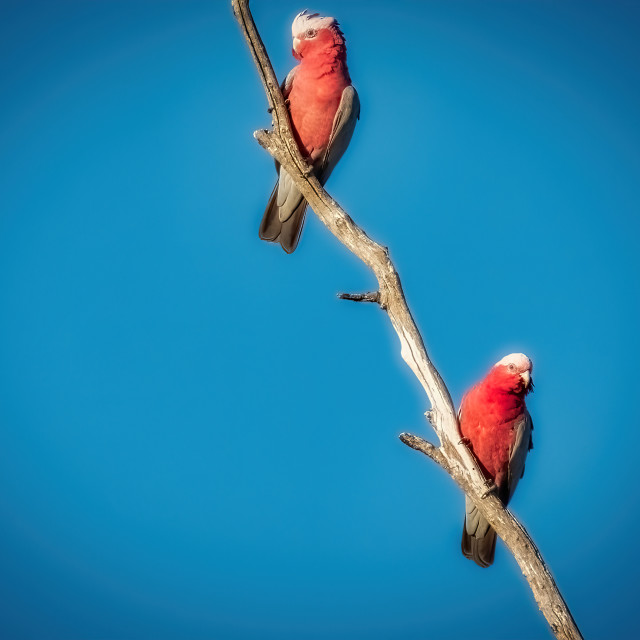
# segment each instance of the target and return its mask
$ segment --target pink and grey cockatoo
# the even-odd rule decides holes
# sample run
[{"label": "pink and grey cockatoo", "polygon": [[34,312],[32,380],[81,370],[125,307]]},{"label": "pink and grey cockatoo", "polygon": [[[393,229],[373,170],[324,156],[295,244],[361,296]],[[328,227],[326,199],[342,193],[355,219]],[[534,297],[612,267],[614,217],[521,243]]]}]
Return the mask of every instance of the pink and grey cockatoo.
[{"label": "pink and grey cockatoo", "polygon": [[[532,438],[533,423],[525,404],[525,397],[533,388],[531,360],[523,354],[515,353],[505,357],[495,364],[484,379],[469,390],[462,400],[459,416],[461,434],[477,459],[486,478],[494,483],[497,495],[504,504],[508,504],[525,469],[525,461],[529,450],[533,447]],[[471,501],[466,497],[464,522],[461,547],[464,556],[475,561],[480,567],[488,567],[493,563],[496,543],[496,534]]]},{"label": "pink and grey cockatoo", "polygon": [[[344,37],[335,18],[309,14],[306,10],[297,15],[292,23],[293,55],[300,62],[287,76],[281,88],[284,96],[288,101],[294,135],[302,155],[306,157],[319,181],[324,184],[349,145],[360,111],[358,95],[351,83],[346,61],[346,46]],[[278,242],[287,253],[293,252],[297,246],[304,221],[307,203],[287,172],[276,162],[279,178],[272,193],[259,229],[260,239]]]}]

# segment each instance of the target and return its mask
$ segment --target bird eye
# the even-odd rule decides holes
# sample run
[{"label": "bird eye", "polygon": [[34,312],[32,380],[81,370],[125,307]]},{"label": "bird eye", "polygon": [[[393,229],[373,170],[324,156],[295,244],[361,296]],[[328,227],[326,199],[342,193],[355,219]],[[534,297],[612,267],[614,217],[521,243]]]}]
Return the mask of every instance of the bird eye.
[{"label": "bird eye", "polygon": [[306,38],[313,38],[317,35],[317,31],[314,29],[308,29],[305,33]]},{"label": "bird eye", "polygon": [[511,372],[515,372],[516,370],[516,366],[512,363],[508,365],[508,370]]}]

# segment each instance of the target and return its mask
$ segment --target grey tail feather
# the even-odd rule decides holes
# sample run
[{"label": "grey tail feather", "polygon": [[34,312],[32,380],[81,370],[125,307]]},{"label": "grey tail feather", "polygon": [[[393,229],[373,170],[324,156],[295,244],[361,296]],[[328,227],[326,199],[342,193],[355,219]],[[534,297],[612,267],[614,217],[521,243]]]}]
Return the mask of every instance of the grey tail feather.
[{"label": "grey tail feather", "polygon": [[467,532],[466,521],[466,516],[463,528],[461,546],[462,552],[465,557],[472,560],[480,567],[486,568],[492,565],[494,561],[496,542],[496,532],[490,527],[485,535],[481,537],[471,535]]},{"label": "grey tail feather", "polygon": [[259,230],[259,237],[267,241],[280,243],[284,251],[290,254],[295,250],[298,244],[304,222],[307,204],[307,200],[303,199],[290,217],[284,223],[279,220],[279,209],[277,205],[277,196],[278,182],[276,182],[261,222]]}]

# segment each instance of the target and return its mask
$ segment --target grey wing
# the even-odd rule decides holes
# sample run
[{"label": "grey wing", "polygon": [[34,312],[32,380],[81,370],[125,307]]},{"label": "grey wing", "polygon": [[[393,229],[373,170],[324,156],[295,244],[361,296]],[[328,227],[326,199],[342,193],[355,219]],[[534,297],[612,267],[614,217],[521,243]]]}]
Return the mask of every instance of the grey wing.
[{"label": "grey wing", "polygon": [[279,171],[279,182],[277,188],[276,202],[278,209],[278,215],[279,221],[283,223],[289,220],[303,201],[303,196],[297,188],[292,178],[284,168],[280,166]]},{"label": "grey wing", "polygon": [[533,424],[529,412],[525,409],[523,416],[515,425],[515,437],[510,452],[510,456],[508,472],[508,498],[511,498],[520,479],[524,473],[526,459],[528,452],[532,447],[532,438]]},{"label": "grey wing", "polygon": [[[478,510],[474,503],[467,497],[465,497],[465,529],[468,534],[479,538],[483,538],[491,532],[491,527]],[[461,421],[462,413],[462,402],[457,414],[457,416],[459,423]]]},{"label": "grey wing", "polygon": [[291,90],[294,77],[297,70],[299,66],[295,66],[288,74],[280,86],[281,91],[285,100],[287,99],[289,95]]},{"label": "grey wing", "polygon": [[[276,201],[278,209],[278,220],[283,223],[288,221],[299,208],[303,199],[302,195],[298,190],[289,174],[282,168],[276,160],[276,168],[279,174],[279,182],[277,188],[277,192]],[[280,87],[284,98],[287,99],[290,93],[294,79],[298,66],[296,66],[288,74]]]},{"label": "grey wing", "polygon": [[463,528],[461,543],[462,552],[465,557],[472,560],[481,567],[488,567],[493,563],[496,544],[496,534],[494,530],[480,513],[477,508],[469,498],[465,496],[465,518]]},{"label": "grey wing", "polygon": [[333,123],[331,136],[319,170],[317,174],[321,184],[325,183],[348,146],[360,115],[360,104],[357,92],[351,84],[344,89]]},{"label": "grey wing", "polygon": [[[291,70],[285,78],[280,85],[280,89],[283,96],[285,100],[287,100],[292,88],[293,81],[298,67],[296,66]],[[274,160],[276,168],[276,172],[280,172],[280,165],[277,160]]]}]

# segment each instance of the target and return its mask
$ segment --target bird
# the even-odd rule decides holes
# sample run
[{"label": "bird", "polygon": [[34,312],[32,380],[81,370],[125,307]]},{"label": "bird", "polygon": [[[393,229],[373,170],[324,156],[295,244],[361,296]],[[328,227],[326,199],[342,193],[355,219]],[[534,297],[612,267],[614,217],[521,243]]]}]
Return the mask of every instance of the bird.
[{"label": "bird", "polygon": [[[336,19],[305,11],[298,13],[292,23],[293,55],[299,62],[288,74],[281,87],[290,115],[294,137],[302,154],[310,164],[316,177],[324,185],[349,144],[360,114],[359,96],[352,84],[347,65],[345,39]],[[288,173],[276,162],[278,178],[260,224],[259,235],[262,240],[279,243],[285,252],[292,253],[297,247],[304,221],[307,203]]]},{"label": "bird", "polygon": [[[533,447],[532,435],[533,423],[525,403],[525,396],[533,390],[532,361],[523,353],[514,353],[504,357],[494,365],[484,379],[473,387],[464,395],[459,412],[460,431],[464,442],[470,448],[488,482],[504,505],[508,504],[524,471],[527,454]],[[484,518],[470,499],[465,497],[465,515],[461,545],[463,555],[483,568],[489,567],[494,561],[496,533]]]}]

